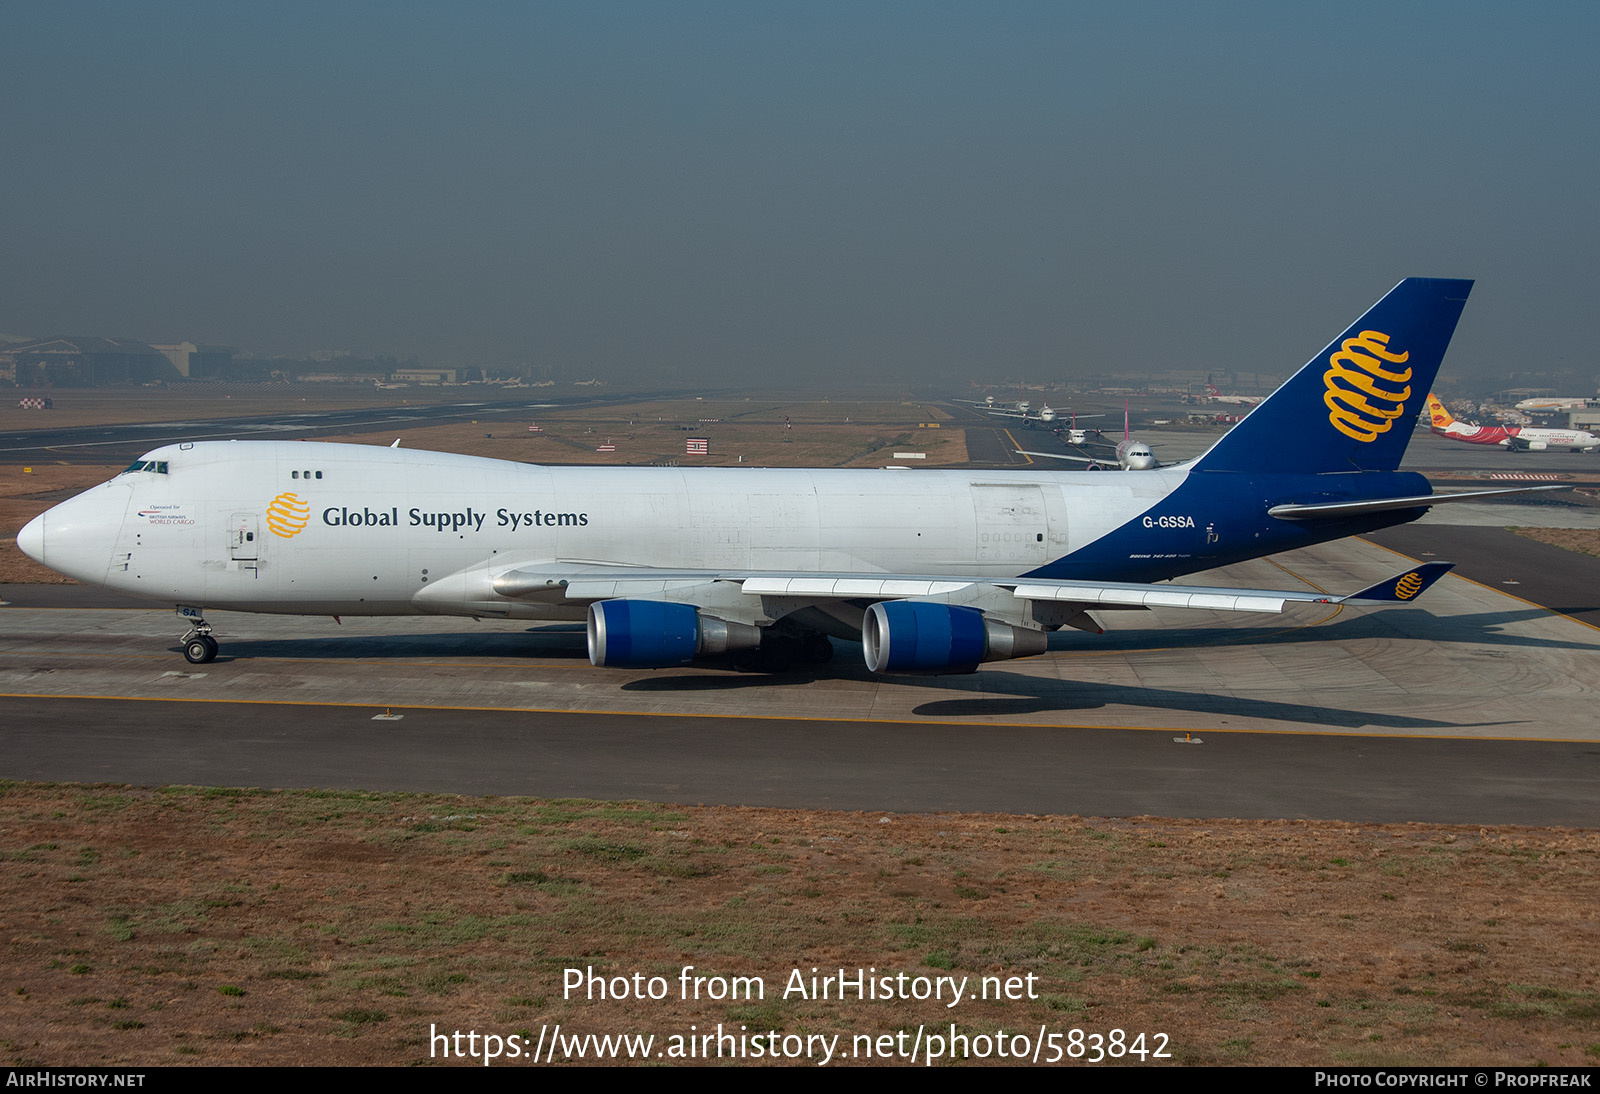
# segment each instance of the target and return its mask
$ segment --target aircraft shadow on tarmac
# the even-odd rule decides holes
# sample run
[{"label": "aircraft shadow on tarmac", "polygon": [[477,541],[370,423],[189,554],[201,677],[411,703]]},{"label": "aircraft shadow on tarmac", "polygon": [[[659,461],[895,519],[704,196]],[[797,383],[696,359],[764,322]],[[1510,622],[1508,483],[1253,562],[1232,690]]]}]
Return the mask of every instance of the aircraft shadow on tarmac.
[{"label": "aircraft shadow on tarmac", "polygon": [[1414,640],[1448,645],[1469,644],[1547,649],[1600,650],[1600,641],[1554,640],[1511,633],[1500,629],[1512,624],[1551,617],[1551,611],[1533,608],[1440,617],[1422,609],[1392,608],[1363,613],[1345,613],[1324,622],[1295,623],[1288,620],[1228,626],[1167,627],[1118,629],[1092,639],[1060,632],[1051,636],[1050,651],[1064,653],[1133,652],[1245,645],[1281,645],[1311,642],[1345,642],[1365,640]]},{"label": "aircraft shadow on tarmac", "polygon": [[[456,632],[402,635],[359,635],[347,637],[271,639],[223,638],[218,663],[257,659],[380,660],[406,660],[444,658],[480,658],[522,660],[549,659],[587,659],[586,633],[581,623],[511,632]],[[181,652],[181,647],[173,646],[174,652]]]},{"label": "aircraft shadow on tarmac", "polygon": [[[1083,711],[1115,707],[1140,708],[1349,729],[1372,727],[1405,730],[1455,730],[1521,723],[1495,722],[1457,722],[1338,707],[1263,700],[1200,691],[1114,684],[1085,680],[1049,680],[992,669],[982,675],[981,691],[1009,693],[929,701],[912,708],[915,715],[930,717],[1014,716],[1048,712]],[[919,678],[924,687],[961,687],[952,681],[968,678]]]},{"label": "aircraft shadow on tarmac", "polygon": [[[830,677],[964,693],[964,697],[933,700],[911,708],[915,715],[932,718],[1003,717],[1121,707],[1134,707],[1351,729],[1373,726],[1406,730],[1455,730],[1518,723],[1496,722],[1458,722],[1329,706],[1251,699],[1211,692],[1037,677],[990,666],[977,674],[950,676],[875,676],[853,663],[836,661],[824,671]],[[623,691],[666,692],[724,691],[778,685],[805,685],[817,679],[817,672],[776,675],[687,675],[662,673],[621,685]]]},{"label": "aircraft shadow on tarmac", "polygon": [[[780,674],[741,673],[729,666],[723,666],[729,669],[728,675],[657,675],[624,683],[619,690],[626,691],[671,693],[732,691],[754,688],[768,688],[778,686],[801,686],[813,683],[823,674],[815,671],[793,671]],[[831,665],[826,671],[827,678],[841,678],[858,675],[850,672],[838,672]],[[864,679],[870,675],[863,669],[859,675]]]}]

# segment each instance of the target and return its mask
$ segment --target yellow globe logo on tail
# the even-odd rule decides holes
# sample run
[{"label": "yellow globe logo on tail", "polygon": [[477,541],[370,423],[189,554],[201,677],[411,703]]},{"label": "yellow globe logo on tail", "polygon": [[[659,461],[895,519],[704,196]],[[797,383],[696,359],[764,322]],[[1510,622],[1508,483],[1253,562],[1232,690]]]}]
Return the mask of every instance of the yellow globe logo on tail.
[{"label": "yellow globe logo on tail", "polygon": [[1395,354],[1388,351],[1389,335],[1374,331],[1362,331],[1358,337],[1344,340],[1340,349],[1330,356],[1328,369],[1323,378],[1326,389],[1324,400],[1329,410],[1328,420],[1340,433],[1367,444],[1391,429],[1394,420],[1404,415],[1406,400],[1410,399],[1412,370],[1395,371],[1384,367],[1385,363],[1404,364],[1410,352]]},{"label": "yellow globe logo on tail", "polygon": [[1416,595],[1421,589],[1423,585],[1423,580],[1417,572],[1413,571],[1403,576],[1397,581],[1394,591],[1396,598],[1402,600],[1408,600]]},{"label": "yellow globe logo on tail", "polygon": [[303,531],[309,522],[310,510],[309,505],[294,493],[286,492],[279,495],[267,506],[266,513],[268,527],[273,534],[283,538],[291,538]]}]

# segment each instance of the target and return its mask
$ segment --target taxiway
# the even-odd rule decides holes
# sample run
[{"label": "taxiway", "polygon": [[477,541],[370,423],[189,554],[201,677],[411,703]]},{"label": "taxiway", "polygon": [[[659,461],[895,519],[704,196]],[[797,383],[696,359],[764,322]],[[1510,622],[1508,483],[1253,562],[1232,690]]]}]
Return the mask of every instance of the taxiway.
[{"label": "taxiway", "polygon": [[[1600,630],[1489,586],[1495,561],[1522,544],[1488,544],[1478,578],[1446,577],[1417,605],[1374,610],[1303,605],[1283,615],[1239,619],[1194,612],[1114,612],[1106,636],[1056,636],[1049,656],[986,666],[971,676],[878,678],[864,671],[857,648],[840,642],[835,663],[819,674],[769,677],[706,667],[627,672],[590,667],[580,626],[533,627],[428,617],[344,620],[209,613],[224,649],[216,663],[191,667],[176,652],[181,626],[170,610],[68,606],[84,593],[12,586],[0,620],[0,777],[144,783],[357,787],[908,811],[945,810],[1591,825],[1600,819],[1600,720],[1595,717]],[[1386,548],[1360,540],[1330,544],[1205,575],[1215,583],[1353,590],[1405,564]],[[1580,562],[1554,589],[1593,577]],[[1453,527],[1434,533],[1443,542],[1466,534]]]}]

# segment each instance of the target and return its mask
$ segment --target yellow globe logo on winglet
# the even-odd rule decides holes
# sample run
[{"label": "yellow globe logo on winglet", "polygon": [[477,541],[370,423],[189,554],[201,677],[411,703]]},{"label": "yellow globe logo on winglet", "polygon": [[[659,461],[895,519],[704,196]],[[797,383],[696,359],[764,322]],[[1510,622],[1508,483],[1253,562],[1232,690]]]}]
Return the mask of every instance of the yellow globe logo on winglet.
[{"label": "yellow globe logo on winglet", "polygon": [[279,495],[267,506],[266,513],[268,527],[273,534],[283,538],[291,538],[301,532],[309,522],[310,510],[309,505],[294,493],[286,492]]},{"label": "yellow globe logo on winglet", "polygon": [[1396,597],[1401,600],[1409,600],[1419,592],[1423,584],[1422,579],[1418,573],[1412,571],[1399,579],[1394,590]]},{"label": "yellow globe logo on winglet", "polygon": [[1329,366],[1323,378],[1326,389],[1324,401],[1329,410],[1328,421],[1340,432],[1358,441],[1369,443],[1388,431],[1405,412],[1405,403],[1413,393],[1409,383],[1413,370],[1394,371],[1384,367],[1384,363],[1402,364],[1409,358],[1409,352],[1394,354],[1388,350],[1389,335],[1374,331],[1362,331],[1358,337],[1344,340],[1340,349],[1329,357]]}]

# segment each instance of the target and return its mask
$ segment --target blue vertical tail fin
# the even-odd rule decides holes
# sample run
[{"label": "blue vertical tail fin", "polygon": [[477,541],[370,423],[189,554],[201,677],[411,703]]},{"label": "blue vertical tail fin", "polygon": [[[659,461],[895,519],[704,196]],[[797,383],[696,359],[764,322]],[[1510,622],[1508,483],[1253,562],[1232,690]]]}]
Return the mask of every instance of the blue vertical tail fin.
[{"label": "blue vertical tail fin", "polygon": [[1469,280],[1412,278],[1402,281],[1195,462],[1193,470],[1215,471],[1316,473],[1338,471],[1396,471],[1413,431],[1413,422],[1431,388],[1473,282]]}]

